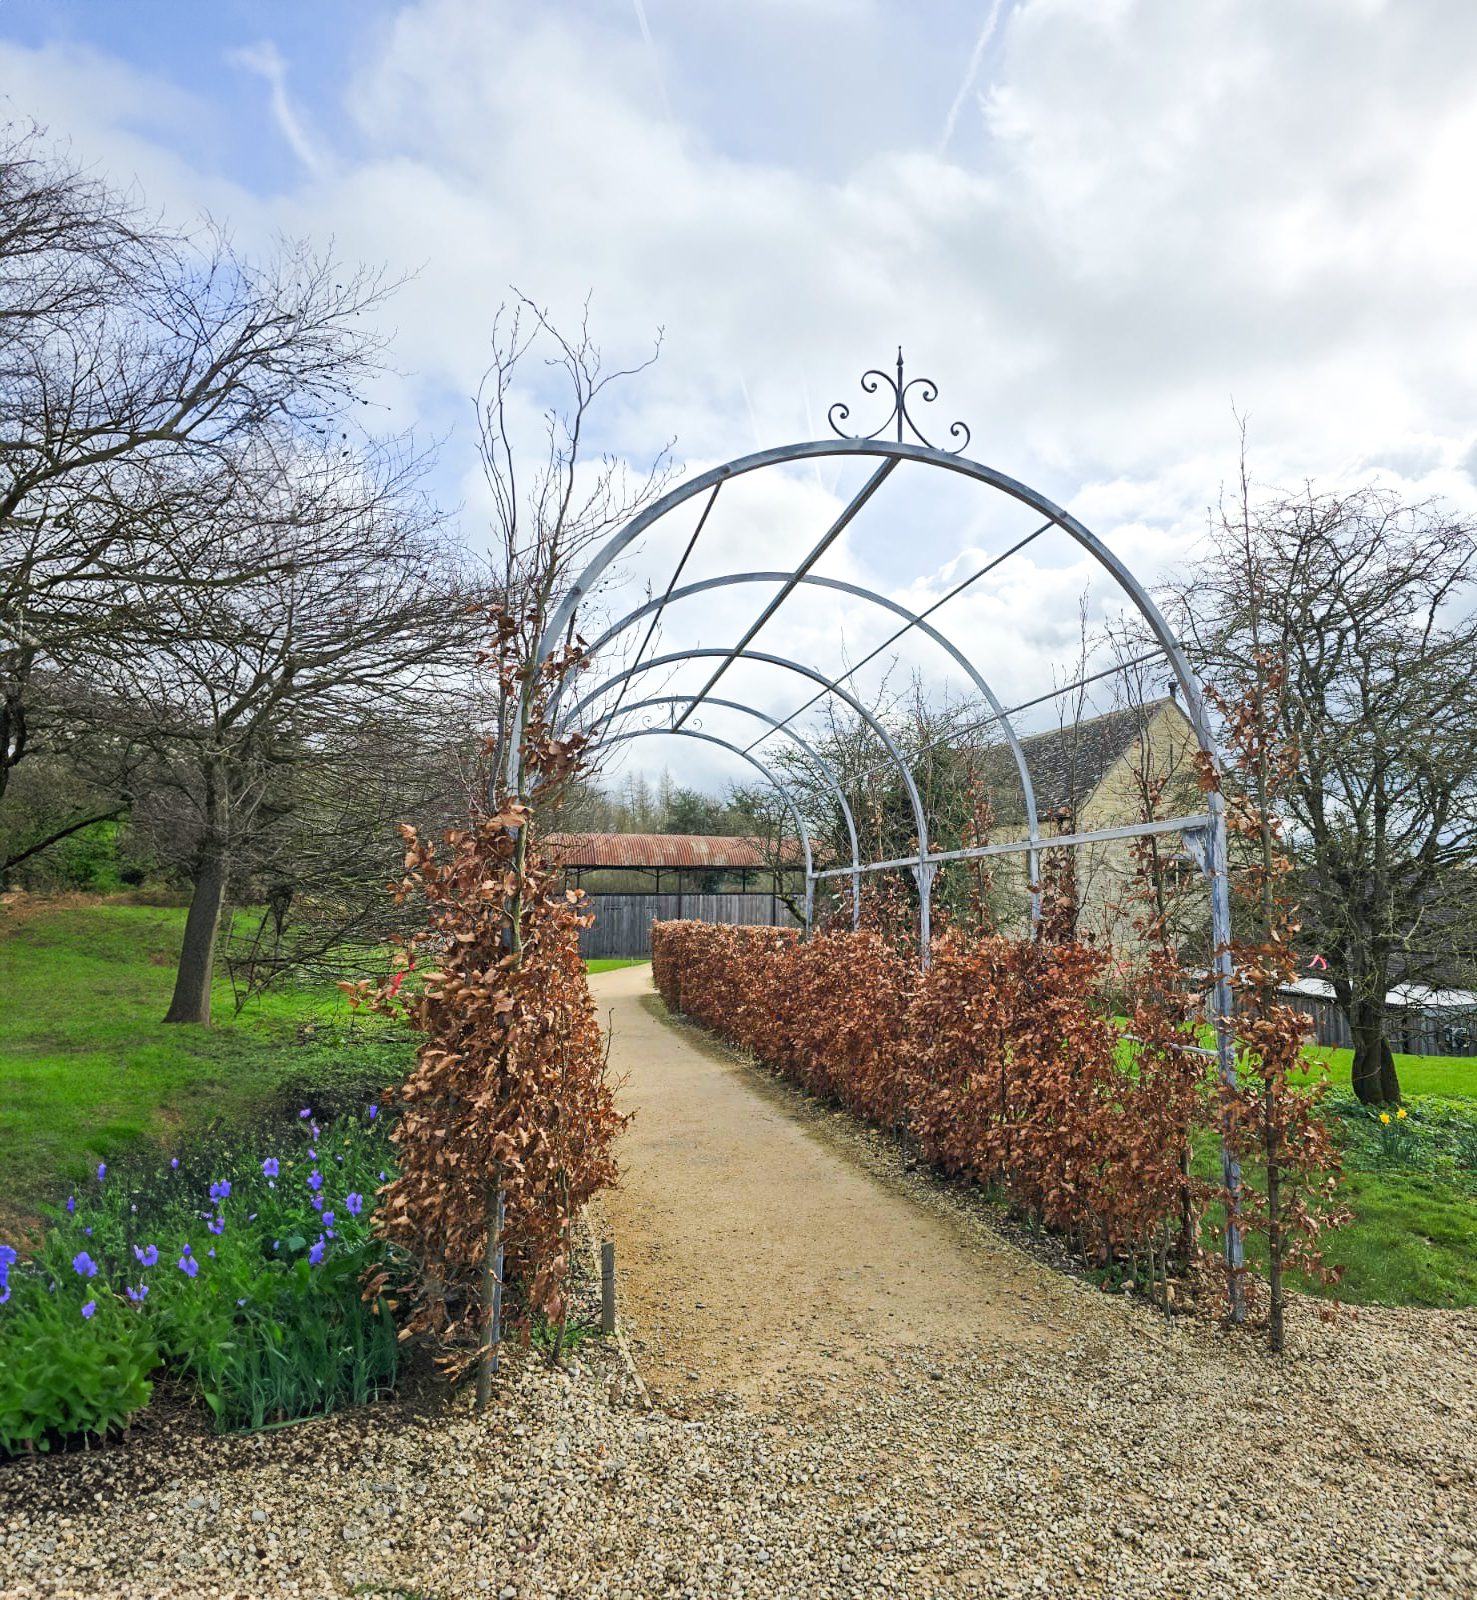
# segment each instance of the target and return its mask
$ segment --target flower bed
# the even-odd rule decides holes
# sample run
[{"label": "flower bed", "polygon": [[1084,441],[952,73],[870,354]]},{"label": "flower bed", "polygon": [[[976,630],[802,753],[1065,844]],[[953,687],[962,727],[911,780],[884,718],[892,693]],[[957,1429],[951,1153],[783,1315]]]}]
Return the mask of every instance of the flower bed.
[{"label": "flower bed", "polygon": [[191,1382],[222,1429],[250,1427],[321,1413],[344,1401],[362,1402],[394,1385],[397,1368],[397,1331],[385,1299],[364,1302],[359,1282],[367,1266],[383,1264],[385,1249],[369,1228],[376,1193],[391,1176],[389,1146],[373,1106],[321,1128],[307,1107],[280,1137],[203,1141],[154,1174],[127,1175],[99,1166],[93,1179],[53,1212],[38,1246],[27,1259],[0,1245],[0,1455],[43,1448],[74,1435],[99,1436],[127,1425],[150,1399],[153,1377],[162,1366]]}]

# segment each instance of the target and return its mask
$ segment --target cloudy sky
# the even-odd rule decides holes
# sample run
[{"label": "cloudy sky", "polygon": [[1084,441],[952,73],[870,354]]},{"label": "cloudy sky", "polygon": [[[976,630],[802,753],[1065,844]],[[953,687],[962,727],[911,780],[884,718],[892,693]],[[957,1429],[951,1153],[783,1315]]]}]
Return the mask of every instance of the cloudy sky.
[{"label": "cloudy sky", "polygon": [[[0,0],[0,86],[12,114],[38,119],[82,157],[181,220],[210,212],[250,251],[286,232],[411,277],[384,314],[398,373],[381,394],[395,424],[443,441],[436,485],[474,543],[485,518],[469,406],[496,307],[515,283],[567,322],[590,293],[594,331],[612,361],[641,357],[661,327],[663,357],[602,417],[599,445],[640,462],[670,437],[688,474],[755,448],[821,435],[831,400],[867,405],[856,377],[904,347],[910,371],[938,381],[938,433],[959,416],[974,430],[969,454],[1035,486],[1076,513],[1149,581],[1187,555],[1237,457],[1233,407],[1248,416],[1253,475],[1267,484],[1384,482],[1477,505],[1477,222],[1477,6],[1457,0],[549,0],[536,6],[491,0]],[[821,568],[923,604],[1032,526],[1018,507],[898,471]],[[1115,602],[1088,560],[1061,538],[1041,541],[938,616],[1010,700],[1039,692],[1073,655],[1079,594],[1102,616]],[[727,495],[690,574],[775,566],[809,548],[859,478],[829,463]],[[835,669],[882,638],[885,623],[830,597],[763,636]],[[759,587],[673,622],[668,645],[731,639],[766,595]],[[642,754],[711,782],[740,769],[654,739]],[[781,710],[808,696],[755,668],[735,668],[734,681]],[[633,589],[687,538],[690,514],[632,566]],[[959,682],[927,647],[907,657],[943,692]]]}]

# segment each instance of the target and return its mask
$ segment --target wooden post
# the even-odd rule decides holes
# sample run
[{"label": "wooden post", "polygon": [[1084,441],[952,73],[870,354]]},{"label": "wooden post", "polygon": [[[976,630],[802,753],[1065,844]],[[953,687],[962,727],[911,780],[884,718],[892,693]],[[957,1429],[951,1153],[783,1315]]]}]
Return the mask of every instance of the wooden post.
[{"label": "wooden post", "polygon": [[602,1334],[606,1336],[614,1335],[616,1328],[615,1244],[611,1239],[601,1244],[601,1286],[602,1302],[601,1325]]}]

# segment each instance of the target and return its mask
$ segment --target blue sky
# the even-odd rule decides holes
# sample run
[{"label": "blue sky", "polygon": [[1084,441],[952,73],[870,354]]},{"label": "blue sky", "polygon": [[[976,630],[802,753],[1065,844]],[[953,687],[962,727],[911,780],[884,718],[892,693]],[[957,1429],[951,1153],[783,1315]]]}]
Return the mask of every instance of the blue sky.
[{"label": "blue sky", "polygon": [[[383,314],[398,373],[380,391],[388,423],[443,441],[436,487],[476,544],[486,515],[469,422],[494,310],[515,283],[567,321],[590,293],[593,325],[609,355],[624,362],[665,329],[663,359],[605,414],[600,443],[637,461],[672,436],[688,470],[823,430],[824,407],[904,343],[911,368],[938,380],[943,410],[973,426],[972,453],[1068,504],[1149,580],[1190,553],[1237,455],[1233,407],[1249,415],[1253,475],[1267,483],[1382,481],[1472,507],[1477,456],[1477,326],[1470,177],[1477,159],[1477,6],[1439,0],[963,0],[904,6],[888,0],[551,0],[536,6],[493,0],[0,0],[0,81],[13,114],[37,118],[78,154],[183,222],[208,211],[254,253],[285,232],[409,278]],[[973,561],[1022,531],[1007,507],[912,483],[870,511],[826,567],[925,604]],[[949,610],[950,628],[988,655],[1005,690],[1026,697],[1074,654],[1078,595],[1100,616],[1113,601],[1073,548],[1043,543],[996,585]],[[708,568],[778,565],[820,532],[849,480],[822,471],[734,500],[705,553]],[[776,640],[839,660],[869,648],[881,625],[839,604],[776,625]],[[733,632],[733,614],[695,608],[689,636],[711,643]],[[913,661],[943,691],[948,677],[926,652]],[[519,414],[531,425],[542,395],[536,385]]]}]

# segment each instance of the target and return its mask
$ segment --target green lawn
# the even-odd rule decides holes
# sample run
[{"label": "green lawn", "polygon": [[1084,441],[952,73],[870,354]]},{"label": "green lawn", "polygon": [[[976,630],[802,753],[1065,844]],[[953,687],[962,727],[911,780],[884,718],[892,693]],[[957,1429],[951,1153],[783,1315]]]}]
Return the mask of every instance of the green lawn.
[{"label": "green lawn", "polygon": [[[1405,1055],[1396,1053],[1394,1059],[1402,1093],[1407,1097],[1426,1095],[1477,1098],[1477,1057],[1446,1057]],[[1310,1045],[1303,1052],[1310,1062],[1309,1078],[1325,1068],[1334,1086],[1349,1087],[1351,1080],[1352,1050]]]},{"label": "green lawn", "polygon": [[30,1212],[36,1203],[95,1168],[153,1143],[161,1148],[217,1117],[249,1119],[309,1098],[324,1109],[359,1098],[404,1073],[413,1053],[413,1038],[381,1019],[356,1015],[336,989],[283,991],[252,1002],[238,1017],[228,984],[217,983],[214,1026],[164,1025],[184,919],[183,909],[104,903],[0,913],[0,1059],[0,1215]]},{"label": "green lawn", "polygon": [[[311,1102],[323,1110],[361,1100],[405,1072],[413,1055],[414,1038],[385,1020],[353,1011],[335,987],[285,990],[254,999],[238,1016],[228,982],[216,983],[213,1026],[166,1025],[161,1020],[168,1006],[184,922],[184,909],[105,902],[0,909],[0,1232],[6,1216],[24,1215],[104,1162],[153,1146],[162,1149],[216,1118],[243,1121]],[[592,972],[635,964],[623,961],[594,961]]]},{"label": "green lawn", "polygon": [[595,959],[586,962],[587,970],[591,973],[596,973],[639,965],[648,964],[643,960],[607,959]]}]

